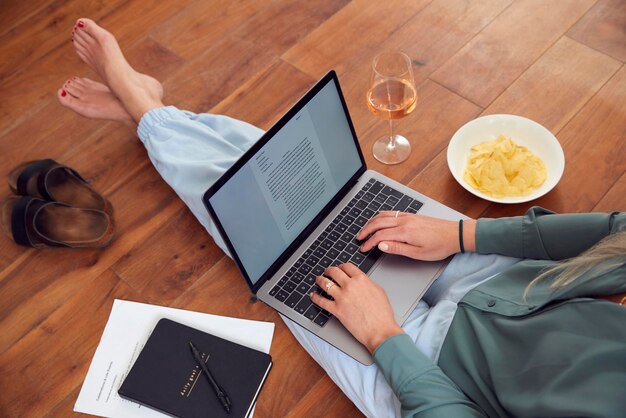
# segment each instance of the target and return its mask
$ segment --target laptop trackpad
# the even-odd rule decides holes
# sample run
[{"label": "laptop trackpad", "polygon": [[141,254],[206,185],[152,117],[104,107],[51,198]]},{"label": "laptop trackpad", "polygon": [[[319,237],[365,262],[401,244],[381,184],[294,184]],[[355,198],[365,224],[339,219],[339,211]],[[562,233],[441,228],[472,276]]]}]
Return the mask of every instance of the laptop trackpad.
[{"label": "laptop trackpad", "polygon": [[384,288],[388,296],[397,320],[401,323],[405,320],[419,301],[426,291],[438,276],[448,261],[438,261],[432,262],[418,261],[405,257],[394,255],[385,255],[369,273],[369,276]]}]

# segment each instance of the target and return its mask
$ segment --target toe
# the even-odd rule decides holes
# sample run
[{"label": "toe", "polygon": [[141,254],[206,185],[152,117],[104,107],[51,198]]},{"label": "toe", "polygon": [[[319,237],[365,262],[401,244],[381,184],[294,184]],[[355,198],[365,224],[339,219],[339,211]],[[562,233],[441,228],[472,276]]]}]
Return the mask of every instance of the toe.
[{"label": "toe", "polygon": [[81,32],[89,33],[90,31],[89,27],[94,27],[92,26],[96,24],[90,19],[86,18],[80,18],[76,20],[73,30],[78,33]]},{"label": "toe", "polygon": [[82,89],[87,88],[90,86],[86,83],[84,78],[79,77],[75,77],[71,79],[71,84],[72,84],[77,87]]},{"label": "toe", "polygon": [[81,96],[81,94],[82,90],[80,85],[75,82],[70,81],[69,79],[64,86],[64,90],[70,95],[77,98]]},{"label": "toe", "polygon": [[[96,37],[102,32],[106,32],[105,30],[96,24],[93,20],[86,18],[81,18],[77,24],[79,33],[80,31],[92,37]],[[82,27],[81,25],[82,22]]]},{"label": "toe", "polygon": [[87,35],[82,35],[79,33],[80,34],[76,34],[73,38],[73,44],[75,48],[80,48],[84,49],[88,48],[89,42],[88,43],[89,40]]},{"label": "toe", "polygon": [[62,105],[71,109],[74,110],[75,106],[75,102],[77,99],[70,94],[64,89],[59,89],[57,92],[57,97],[59,101]]},{"label": "toe", "polygon": [[74,33],[73,38],[74,44],[80,44],[85,46],[91,44],[89,43],[93,43],[93,37],[91,36],[83,30],[78,30]]}]

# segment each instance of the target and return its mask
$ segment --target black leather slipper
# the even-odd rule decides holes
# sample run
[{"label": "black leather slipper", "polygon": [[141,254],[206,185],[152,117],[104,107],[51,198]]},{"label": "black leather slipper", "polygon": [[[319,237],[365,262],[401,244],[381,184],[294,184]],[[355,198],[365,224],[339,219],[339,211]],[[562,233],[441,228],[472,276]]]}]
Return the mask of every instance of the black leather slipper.
[{"label": "black leather slipper", "polygon": [[30,247],[60,247],[87,248],[104,247],[112,241],[114,226],[112,218],[105,212],[94,209],[77,208],[55,202],[50,202],[28,196],[22,197],[12,197],[4,201],[0,207],[0,223],[5,233],[18,244]]},{"label": "black leather slipper", "polygon": [[9,173],[9,186],[15,194],[34,197],[45,200],[54,201],[79,208],[102,210],[112,216],[113,210],[111,204],[90,186],[86,180],[75,170],[50,159],[31,161],[21,164]]}]

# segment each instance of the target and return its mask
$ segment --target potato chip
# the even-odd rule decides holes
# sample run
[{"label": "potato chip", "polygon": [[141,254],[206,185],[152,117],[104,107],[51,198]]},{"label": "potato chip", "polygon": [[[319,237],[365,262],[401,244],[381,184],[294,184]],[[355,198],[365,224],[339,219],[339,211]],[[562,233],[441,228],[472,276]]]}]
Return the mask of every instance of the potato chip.
[{"label": "potato chip", "polygon": [[543,184],[547,177],[547,173],[544,162],[525,147],[518,145],[509,138],[500,134],[496,140],[483,142],[472,147],[464,174],[465,181],[473,187],[483,193],[496,198],[525,196],[531,194],[533,190]]}]

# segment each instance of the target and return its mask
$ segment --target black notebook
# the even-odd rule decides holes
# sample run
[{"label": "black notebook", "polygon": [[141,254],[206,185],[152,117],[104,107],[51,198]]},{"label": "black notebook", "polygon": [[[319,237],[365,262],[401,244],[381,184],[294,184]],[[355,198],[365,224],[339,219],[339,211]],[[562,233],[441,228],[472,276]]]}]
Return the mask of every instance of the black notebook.
[{"label": "black notebook", "polygon": [[[212,335],[167,319],[160,319],[144,347],[118,391],[121,397],[160,411],[169,415],[184,418],[203,417],[216,417],[243,418],[249,415],[272,365],[271,357],[267,354]],[[232,402],[230,414],[226,412],[204,374],[194,359],[189,346],[190,340],[196,346],[217,382],[227,394]]]}]

